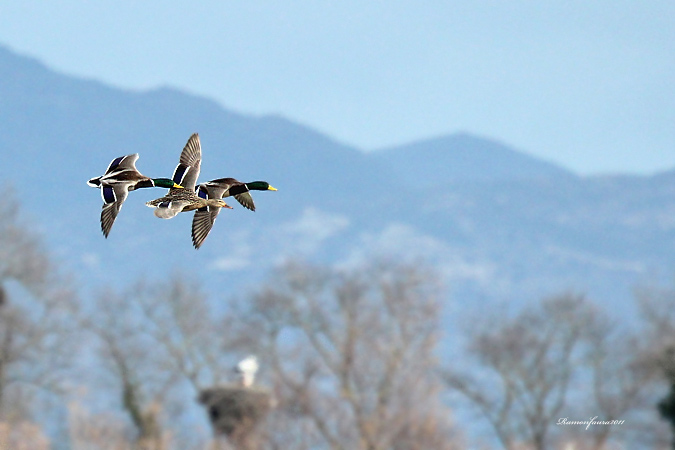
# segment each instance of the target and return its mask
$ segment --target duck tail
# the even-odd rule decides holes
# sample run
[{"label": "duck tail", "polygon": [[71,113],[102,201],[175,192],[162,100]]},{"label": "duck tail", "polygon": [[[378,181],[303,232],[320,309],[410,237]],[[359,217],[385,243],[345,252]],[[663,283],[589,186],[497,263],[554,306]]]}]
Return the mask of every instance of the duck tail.
[{"label": "duck tail", "polygon": [[89,185],[89,186],[97,188],[101,186],[101,183],[100,178],[102,177],[96,177],[91,179],[86,183]]}]

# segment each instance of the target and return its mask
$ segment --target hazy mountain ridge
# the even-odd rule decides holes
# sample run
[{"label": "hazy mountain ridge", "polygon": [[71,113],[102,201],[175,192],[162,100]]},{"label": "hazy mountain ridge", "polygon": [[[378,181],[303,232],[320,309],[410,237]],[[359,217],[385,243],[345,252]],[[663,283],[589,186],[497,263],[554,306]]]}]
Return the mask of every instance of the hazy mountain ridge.
[{"label": "hazy mountain ridge", "polygon": [[514,150],[507,146],[491,139],[481,138],[465,133],[459,133],[452,135],[439,137],[390,148],[381,149],[371,153],[372,157],[391,169],[399,179],[415,183],[423,187],[433,187],[452,180],[481,181],[543,178],[572,177],[572,173],[560,167]]},{"label": "hazy mountain ridge", "polygon": [[[369,252],[392,252],[402,255],[424,254],[445,272],[456,296],[531,297],[569,288],[589,291],[609,302],[628,296],[630,286],[653,271],[668,275],[675,265],[675,171],[648,177],[579,177],[562,168],[514,150],[495,141],[463,133],[366,153],[278,116],[251,117],[226,110],[210,100],[166,88],[143,92],[126,91],[54,73],[34,60],[17,55],[0,47],[0,151],[6,163],[0,166],[0,177],[14,186],[25,207],[45,233],[48,243],[86,284],[109,283],[139,275],[160,276],[186,264],[208,279],[209,288],[222,295],[254,280],[282,258],[292,256],[343,262]],[[252,214],[234,203],[235,211],[223,211],[202,250],[192,250],[189,233],[191,215],[183,214],[170,221],[157,220],[143,203],[164,193],[159,189],[132,192],[107,240],[101,236],[98,220],[101,202],[99,193],[85,185],[86,180],[103,172],[113,157],[139,151],[138,169],[150,176],[170,176],[188,136],[199,131],[203,148],[202,180],[230,176],[246,181],[267,180],[280,191],[254,193],[258,210]]]}]

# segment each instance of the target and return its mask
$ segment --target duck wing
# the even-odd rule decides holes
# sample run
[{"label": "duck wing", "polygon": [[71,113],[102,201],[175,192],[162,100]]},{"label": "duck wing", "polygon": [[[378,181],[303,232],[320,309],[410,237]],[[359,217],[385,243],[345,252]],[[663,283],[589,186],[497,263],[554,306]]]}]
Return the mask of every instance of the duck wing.
[{"label": "duck wing", "polygon": [[255,211],[255,205],[252,197],[249,191],[243,193],[239,194],[235,194],[234,197],[242,206],[252,211]]},{"label": "duck wing", "polygon": [[223,178],[221,179],[213,180],[199,185],[199,190],[203,190],[208,194],[208,198],[223,198],[232,196],[244,207],[255,212],[255,204],[246,184],[233,178]]},{"label": "duck wing", "polygon": [[101,185],[101,192],[104,202],[102,209],[100,221],[103,234],[107,238],[118,214],[122,206],[128,195],[128,190],[126,185]]},{"label": "duck wing", "polygon": [[126,170],[130,170],[137,171],[135,164],[139,157],[138,153],[128,155],[119,157],[112,160],[105,173],[106,175],[115,172]]},{"label": "duck wing", "polygon": [[198,176],[199,176],[201,160],[201,147],[199,137],[197,132],[190,137],[183,150],[180,157],[179,162],[175,170],[172,178],[174,182],[182,186],[186,189],[194,190]]},{"label": "duck wing", "polygon": [[118,157],[111,161],[104,175],[90,179],[87,183],[90,186],[99,188],[106,184],[111,184],[117,181],[129,180],[134,181],[144,178],[138,171],[135,166],[135,162],[139,157],[138,153],[134,154]]},{"label": "duck wing", "polygon": [[198,249],[202,244],[210,232],[220,209],[220,207],[206,207],[196,211],[193,218],[191,234],[194,247]]},{"label": "duck wing", "polygon": [[231,178],[225,178],[213,180],[203,183],[198,186],[197,193],[199,195],[203,198],[216,198],[218,199],[230,196],[229,191],[230,187],[237,183],[241,183],[236,180]]},{"label": "duck wing", "polygon": [[[192,230],[191,232],[193,244],[196,249],[200,247],[210,232],[221,208],[216,206],[208,206],[199,209],[195,212],[192,223]],[[201,184],[196,189],[196,193],[200,198],[207,199],[215,198],[220,199],[227,190],[229,186],[215,183],[213,181]]]}]

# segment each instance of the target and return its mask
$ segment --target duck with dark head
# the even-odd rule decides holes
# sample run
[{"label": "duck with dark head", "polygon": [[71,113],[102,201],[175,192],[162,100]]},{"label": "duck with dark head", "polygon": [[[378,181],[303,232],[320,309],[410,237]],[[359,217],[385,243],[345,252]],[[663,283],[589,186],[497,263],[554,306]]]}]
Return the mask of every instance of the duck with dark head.
[{"label": "duck with dark head", "polygon": [[103,234],[107,238],[119,212],[130,191],[142,188],[159,187],[181,189],[180,185],[167,178],[150,178],[140,173],[135,167],[135,163],[139,157],[138,153],[115,158],[110,164],[104,175],[90,179],[87,183],[90,187],[100,188],[104,203],[102,209],[100,221]]}]

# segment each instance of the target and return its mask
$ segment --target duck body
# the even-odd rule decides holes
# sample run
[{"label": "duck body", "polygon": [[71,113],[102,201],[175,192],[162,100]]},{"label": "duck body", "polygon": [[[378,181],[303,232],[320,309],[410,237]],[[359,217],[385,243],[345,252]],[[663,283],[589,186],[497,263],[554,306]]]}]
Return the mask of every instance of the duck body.
[{"label": "duck body", "polygon": [[166,178],[150,178],[140,173],[135,167],[135,163],[140,156],[136,153],[115,158],[110,164],[104,175],[90,179],[87,183],[90,187],[100,188],[103,203],[100,221],[103,234],[107,238],[119,212],[130,191],[142,188],[155,187],[166,187],[180,190],[181,186]]},{"label": "duck body", "polygon": [[147,202],[147,206],[156,208],[154,213],[158,218],[169,219],[174,217],[181,212],[187,212],[210,207],[215,208],[226,208],[233,209],[227,203],[219,199],[205,199],[196,195],[194,191],[186,189],[174,189],[172,188],[166,196]]},{"label": "duck body", "polygon": [[[225,208],[232,209],[227,203],[220,198],[199,197],[195,191],[196,181],[200,172],[201,158],[201,145],[197,132],[190,137],[181,154],[179,161],[172,178],[175,183],[180,183],[185,189],[170,189],[166,196],[147,202],[147,206],[155,208],[154,212],[155,216],[165,219],[171,219],[181,212],[197,211],[195,215],[203,211],[208,218],[215,211]],[[212,228],[213,221],[207,220],[200,220],[196,225],[199,229],[195,229],[195,223],[193,219],[192,237],[195,248],[199,248]]]}]

